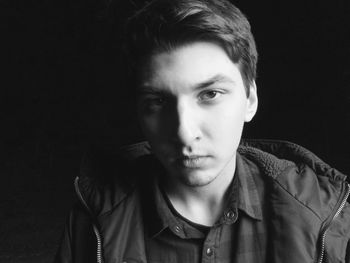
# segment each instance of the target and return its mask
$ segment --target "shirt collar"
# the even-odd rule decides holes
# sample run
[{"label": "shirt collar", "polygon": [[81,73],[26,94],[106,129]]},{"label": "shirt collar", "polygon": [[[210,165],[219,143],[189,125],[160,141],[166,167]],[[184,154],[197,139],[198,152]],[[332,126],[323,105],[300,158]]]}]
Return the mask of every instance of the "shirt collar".
[{"label": "shirt collar", "polygon": [[179,226],[178,222],[167,204],[163,194],[159,186],[159,177],[156,177],[154,181],[153,187],[153,191],[155,210],[157,216],[157,220],[156,221],[151,223],[150,232],[150,234],[152,237],[157,235],[161,232],[166,228],[168,227],[173,229],[178,227]]},{"label": "shirt collar", "polygon": [[256,165],[250,162],[244,158],[237,152],[236,163],[236,176],[238,176],[239,185],[238,192],[239,192],[238,197],[238,208],[244,212],[251,217],[258,220],[262,220],[262,212],[261,203],[258,192],[257,186],[254,179],[254,176],[258,176],[259,171]]},{"label": "shirt collar", "polygon": [[141,198],[144,220],[146,228],[146,232],[148,233],[149,237],[153,237],[157,235],[169,226],[170,212],[162,195],[159,185],[158,179],[164,171],[162,170],[153,171],[154,175],[149,177],[150,179],[147,185],[140,186],[144,189]]}]

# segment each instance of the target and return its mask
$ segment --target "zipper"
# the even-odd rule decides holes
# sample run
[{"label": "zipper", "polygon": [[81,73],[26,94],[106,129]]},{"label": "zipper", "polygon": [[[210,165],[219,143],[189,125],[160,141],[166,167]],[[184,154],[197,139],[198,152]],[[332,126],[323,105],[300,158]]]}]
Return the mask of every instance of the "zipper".
[{"label": "zipper", "polygon": [[327,226],[323,231],[321,239],[321,252],[319,258],[317,262],[320,263],[322,263],[324,258],[325,250],[325,241],[326,237],[329,227],[334,220],[338,217],[340,213],[343,209],[350,194],[350,186],[347,182],[346,184],[347,190],[339,207],[336,212],[333,216],[331,220]]},{"label": "zipper", "polygon": [[[93,222],[92,227],[93,225],[93,230],[97,240],[97,263],[103,263],[102,254],[102,239],[98,229],[96,225]],[[74,181],[74,185],[78,198],[90,214],[91,215],[93,214],[91,210],[84,199],[80,191],[78,183],[79,181],[79,177],[77,176]]]}]

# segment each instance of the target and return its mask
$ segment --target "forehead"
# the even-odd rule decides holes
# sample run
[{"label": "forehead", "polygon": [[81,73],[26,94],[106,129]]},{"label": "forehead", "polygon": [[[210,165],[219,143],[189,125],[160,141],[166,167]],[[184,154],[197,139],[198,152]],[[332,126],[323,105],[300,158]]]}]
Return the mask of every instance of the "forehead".
[{"label": "forehead", "polygon": [[159,52],[151,55],[141,72],[140,84],[141,88],[145,88],[149,87],[156,88],[162,88],[179,89],[179,87],[190,87],[209,80],[209,79],[226,80],[230,80],[234,82],[242,83],[242,78],[237,64],[232,62],[222,47],[214,43],[208,42],[195,42],[185,45],[179,46],[169,51]]}]

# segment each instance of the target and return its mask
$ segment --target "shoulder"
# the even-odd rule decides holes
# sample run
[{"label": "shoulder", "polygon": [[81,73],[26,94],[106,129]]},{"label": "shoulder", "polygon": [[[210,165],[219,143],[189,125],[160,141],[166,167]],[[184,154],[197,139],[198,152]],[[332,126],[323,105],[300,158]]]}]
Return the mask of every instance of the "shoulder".
[{"label": "shoulder", "polygon": [[258,166],[261,172],[271,183],[269,186],[272,192],[285,200],[293,200],[304,207],[310,210],[322,220],[326,219],[338,205],[339,201],[342,197],[346,187],[346,176],[327,164],[310,151],[294,143],[283,141],[261,140],[243,140],[238,150],[240,154]]},{"label": "shoulder", "polygon": [[148,142],[139,143],[116,149],[108,149],[94,148],[88,151],[83,159],[79,178],[76,181],[76,191],[79,197],[80,193],[83,200],[92,212],[96,215],[100,215],[109,211],[121,203],[122,201],[131,196],[136,192],[140,185],[144,184],[153,175],[152,171],[160,170],[160,166],[156,159],[151,152]]}]

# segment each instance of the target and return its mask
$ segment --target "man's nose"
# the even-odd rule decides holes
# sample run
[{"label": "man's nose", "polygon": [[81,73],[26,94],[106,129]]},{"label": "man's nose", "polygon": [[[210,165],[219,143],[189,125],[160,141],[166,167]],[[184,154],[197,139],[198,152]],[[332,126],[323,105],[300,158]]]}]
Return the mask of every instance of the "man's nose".
[{"label": "man's nose", "polygon": [[195,105],[193,105],[189,102],[183,101],[179,101],[176,103],[175,116],[176,116],[175,131],[174,129],[176,140],[184,146],[192,146],[194,142],[200,140],[201,136],[200,121],[200,115],[198,110]]}]

